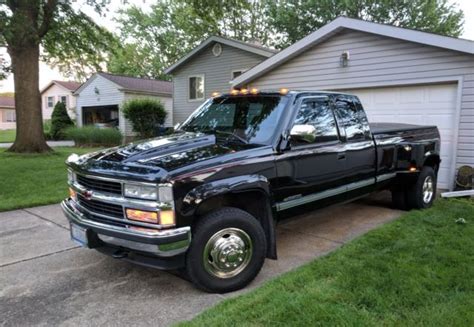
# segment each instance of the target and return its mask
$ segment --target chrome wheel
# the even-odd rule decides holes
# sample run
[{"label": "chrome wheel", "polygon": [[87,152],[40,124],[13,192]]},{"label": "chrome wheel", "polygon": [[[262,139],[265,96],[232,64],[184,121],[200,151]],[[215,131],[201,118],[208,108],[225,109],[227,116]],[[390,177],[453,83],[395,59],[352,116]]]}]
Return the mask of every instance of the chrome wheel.
[{"label": "chrome wheel", "polygon": [[226,228],[214,234],[208,241],[205,246],[203,254],[204,267],[207,272],[219,278],[229,278],[235,276],[244,270],[248,265],[251,259],[253,250],[252,240],[246,232],[237,228]]},{"label": "chrome wheel", "polygon": [[433,197],[434,193],[434,182],[432,177],[431,176],[427,176],[424,181],[423,183],[422,192],[423,200],[426,204],[430,203]]}]

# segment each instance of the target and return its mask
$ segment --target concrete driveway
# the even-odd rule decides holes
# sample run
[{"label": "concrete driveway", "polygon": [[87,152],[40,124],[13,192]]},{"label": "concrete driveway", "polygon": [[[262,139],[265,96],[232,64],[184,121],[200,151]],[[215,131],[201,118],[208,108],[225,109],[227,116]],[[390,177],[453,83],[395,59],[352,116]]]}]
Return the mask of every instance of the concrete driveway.
[{"label": "concrete driveway", "polygon": [[58,205],[53,205],[0,213],[0,324],[7,326],[52,325],[148,325],[163,326],[182,320],[190,319],[205,309],[228,297],[245,292],[272,278],[333,250],[354,238],[382,224],[398,217],[402,212],[390,208],[386,194],[375,196],[349,204],[336,206],[305,214],[279,225],[277,234],[279,261],[267,260],[262,271],[253,283],[244,290],[224,295],[204,293],[196,289],[187,281],[172,273],[141,267],[102,255],[95,251],[80,248],[70,241],[67,220],[63,217]]}]

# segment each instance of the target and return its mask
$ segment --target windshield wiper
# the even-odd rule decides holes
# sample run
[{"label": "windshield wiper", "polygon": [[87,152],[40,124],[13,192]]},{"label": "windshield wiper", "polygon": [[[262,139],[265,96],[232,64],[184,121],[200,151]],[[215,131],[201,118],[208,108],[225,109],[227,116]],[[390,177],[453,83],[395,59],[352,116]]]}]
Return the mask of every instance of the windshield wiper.
[{"label": "windshield wiper", "polygon": [[245,144],[249,144],[249,142],[245,139],[237,135],[232,132],[223,131],[219,130],[215,130],[216,133],[223,134],[227,135],[236,139]]}]

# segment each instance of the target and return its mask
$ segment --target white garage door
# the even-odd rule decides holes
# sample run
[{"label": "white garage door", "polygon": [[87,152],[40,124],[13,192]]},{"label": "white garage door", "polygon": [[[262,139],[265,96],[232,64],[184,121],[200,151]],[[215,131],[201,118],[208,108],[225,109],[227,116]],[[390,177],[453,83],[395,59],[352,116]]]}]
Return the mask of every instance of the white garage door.
[{"label": "white garage door", "polygon": [[445,84],[441,85],[433,85],[364,89],[344,90],[344,92],[358,95],[367,113],[370,122],[392,122],[425,125],[436,125],[440,131],[441,137],[441,157],[442,161],[439,173],[438,182],[438,187],[447,189],[450,185],[449,171],[456,159],[452,157],[454,142],[455,119],[457,90],[457,84]]}]

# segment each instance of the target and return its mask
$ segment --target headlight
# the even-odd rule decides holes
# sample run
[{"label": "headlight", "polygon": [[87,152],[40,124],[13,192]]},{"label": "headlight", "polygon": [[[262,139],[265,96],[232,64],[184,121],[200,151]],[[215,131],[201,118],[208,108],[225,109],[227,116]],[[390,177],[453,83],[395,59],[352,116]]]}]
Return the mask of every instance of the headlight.
[{"label": "headlight", "polygon": [[67,179],[68,177],[68,182],[69,184],[73,184],[74,183],[76,179],[76,175],[72,170],[68,170],[68,174]]},{"label": "headlight", "polygon": [[157,200],[157,187],[155,186],[147,186],[136,184],[125,184],[124,187],[124,195],[127,197],[144,199],[149,200]]}]

